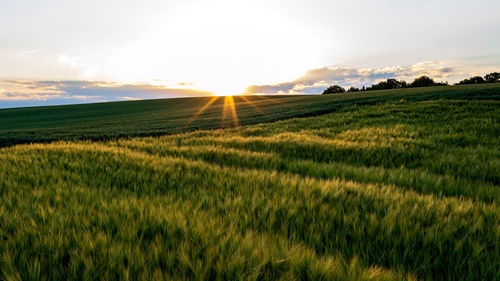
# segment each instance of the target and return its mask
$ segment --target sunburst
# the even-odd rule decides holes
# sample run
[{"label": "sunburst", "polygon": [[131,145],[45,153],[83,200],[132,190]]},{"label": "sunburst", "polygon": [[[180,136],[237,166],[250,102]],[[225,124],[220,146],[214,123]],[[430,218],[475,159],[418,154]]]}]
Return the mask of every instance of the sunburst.
[{"label": "sunburst", "polygon": [[244,96],[240,96],[238,97],[242,99],[246,102],[245,103],[249,105],[253,108],[258,112],[263,115],[266,115],[264,111],[259,108],[259,107],[255,105],[255,103],[248,99],[248,98]]},{"label": "sunburst", "polygon": [[[230,127],[234,127],[239,128],[240,126],[238,115],[237,104],[242,104],[243,102],[253,108],[257,112],[262,115],[266,115],[266,113],[256,104],[250,99],[244,96],[223,96],[224,100],[222,107],[222,112],[220,128]],[[215,105],[213,104],[222,96],[214,96],[193,115],[189,120],[185,126],[188,126],[195,121],[209,108],[213,106],[219,107],[219,104]],[[236,104],[235,99],[241,99]],[[267,99],[266,99],[266,101],[272,101]]]},{"label": "sunburst", "polygon": [[215,102],[221,97],[219,96],[214,96],[201,108],[191,117],[185,126],[187,127],[189,125],[193,122],[207,109]]},{"label": "sunburst", "polygon": [[221,121],[221,127],[224,127],[224,125],[227,121],[229,116],[229,111],[231,112],[232,120],[235,127],[237,128],[239,127],[239,123],[237,113],[236,107],[235,105],[233,96],[225,96],[224,103],[222,120]]}]

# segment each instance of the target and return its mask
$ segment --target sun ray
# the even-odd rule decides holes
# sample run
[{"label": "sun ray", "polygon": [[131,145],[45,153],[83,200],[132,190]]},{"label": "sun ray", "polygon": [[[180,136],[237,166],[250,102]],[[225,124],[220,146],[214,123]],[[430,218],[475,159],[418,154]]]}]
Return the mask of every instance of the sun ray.
[{"label": "sun ray", "polygon": [[229,96],[229,101],[232,115],[234,123],[237,128],[239,127],[239,123],[237,114],[236,107],[235,105],[233,96]]},{"label": "sun ray", "polygon": [[280,98],[275,98],[272,96],[260,95],[256,95],[256,97],[258,97],[266,101],[276,104],[283,104],[283,102],[278,99]]},{"label": "sun ray", "polygon": [[263,115],[266,115],[264,111],[260,109],[257,105],[246,97],[244,96],[239,96],[239,98],[243,99],[245,102],[247,104],[254,108],[256,111]]},{"label": "sun ray", "polygon": [[193,122],[207,109],[216,101],[219,99],[219,96],[214,96],[201,108],[190,118],[186,125],[187,126]]},{"label": "sun ray", "polygon": [[[233,123],[236,128],[240,127],[239,126],[238,118],[233,96],[225,96],[224,103],[223,114],[221,123],[221,127],[224,127],[225,123],[229,122],[228,121],[229,114],[231,114]],[[230,111],[231,113],[228,112]]]}]

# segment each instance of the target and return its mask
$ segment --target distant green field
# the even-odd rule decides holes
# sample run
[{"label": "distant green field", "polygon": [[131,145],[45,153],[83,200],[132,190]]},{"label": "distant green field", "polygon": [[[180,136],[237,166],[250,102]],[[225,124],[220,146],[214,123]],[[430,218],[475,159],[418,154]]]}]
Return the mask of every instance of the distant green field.
[{"label": "distant green field", "polygon": [[[235,126],[231,110],[227,109],[230,102],[228,98],[220,97],[201,112],[199,111],[213,99],[209,98],[190,98],[118,102],[78,105],[21,108],[0,110],[0,147],[19,143],[42,142],[57,140],[71,140],[82,139],[99,140],[122,137],[145,136],[154,136],[192,131],[202,129],[212,129]],[[314,116],[334,111],[356,104],[369,104],[393,100],[454,99],[500,98],[500,84],[483,84],[459,86],[405,89],[399,90],[362,92],[325,96],[311,96],[233,97],[239,125],[247,125],[273,121],[296,117]]]},{"label": "distant green field", "polygon": [[[104,139],[125,134],[173,133],[197,128],[228,127],[235,125],[230,107],[224,110],[221,99],[193,121],[188,121],[209,99],[149,101],[65,107],[20,109],[0,111],[12,124],[2,123],[1,133],[17,131],[16,137],[2,135],[4,142],[94,137],[101,141],[61,141],[48,144],[26,144],[0,148],[0,279],[5,280],[500,280],[500,85],[376,92],[328,97],[299,97],[251,98],[258,110],[235,97],[239,125],[331,111],[322,115],[220,130],[209,130],[162,136]],[[114,114],[102,115],[106,108]],[[68,116],[54,121],[57,116]]]}]

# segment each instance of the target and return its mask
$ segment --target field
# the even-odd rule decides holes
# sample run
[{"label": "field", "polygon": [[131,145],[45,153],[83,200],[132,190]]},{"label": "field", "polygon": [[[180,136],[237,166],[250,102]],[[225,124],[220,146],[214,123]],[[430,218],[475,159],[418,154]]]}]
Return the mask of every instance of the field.
[{"label": "field", "polygon": [[96,104],[0,109],[0,147],[19,143],[46,142],[57,140],[73,140],[77,139],[96,140],[116,139],[122,137],[147,136],[155,136],[193,131],[231,127],[236,125],[229,106],[234,103],[237,115],[238,125],[247,125],[280,120],[297,117],[315,116],[336,111],[347,106],[379,103],[389,101],[407,100],[454,99],[485,99],[500,98],[500,84],[485,84],[457,86],[422,88],[354,93],[323,96],[275,96],[271,97],[255,96],[227,98],[221,97],[189,98],[101,103]]},{"label": "field", "polygon": [[[373,92],[325,97],[286,97],[220,98],[202,110],[210,99],[101,104],[81,106],[1,110],[0,117],[10,122],[0,124],[0,134],[4,147],[0,151],[0,279],[9,280],[500,280],[500,84],[480,86],[446,87]],[[37,141],[42,143],[11,145],[17,143]],[[258,123],[286,119],[270,123]]]}]

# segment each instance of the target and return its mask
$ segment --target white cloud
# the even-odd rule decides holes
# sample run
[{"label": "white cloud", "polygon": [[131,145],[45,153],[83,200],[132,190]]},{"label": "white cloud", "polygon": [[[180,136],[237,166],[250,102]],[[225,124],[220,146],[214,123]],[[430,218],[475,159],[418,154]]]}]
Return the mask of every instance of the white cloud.
[{"label": "white cloud", "polygon": [[72,57],[65,54],[63,54],[59,56],[59,61],[62,65],[66,66],[75,67],[81,66],[80,57],[76,56]]},{"label": "white cloud", "polygon": [[100,71],[98,66],[92,64],[82,60],[79,56],[70,56],[66,54],[61,54],[63,55],[59,55],[58,60],[60,64],[64,67],[67,67],[75,69],[79,72],[81,77],[84,79],[90,79],[98,76]]}]

